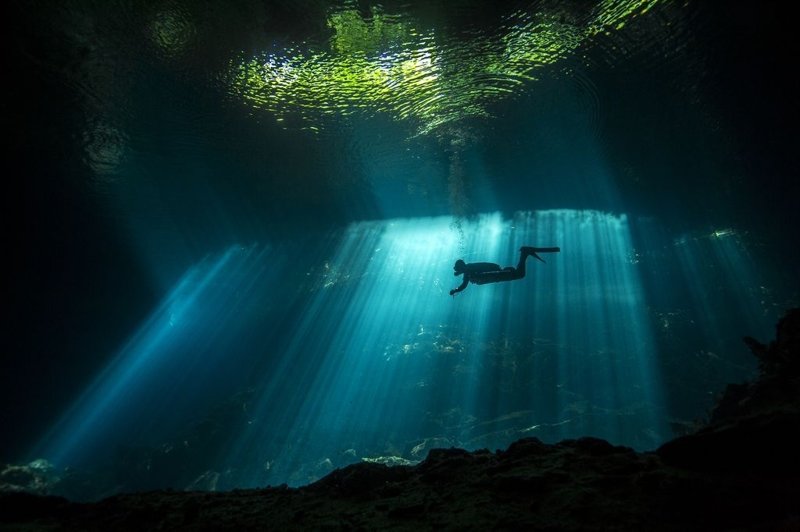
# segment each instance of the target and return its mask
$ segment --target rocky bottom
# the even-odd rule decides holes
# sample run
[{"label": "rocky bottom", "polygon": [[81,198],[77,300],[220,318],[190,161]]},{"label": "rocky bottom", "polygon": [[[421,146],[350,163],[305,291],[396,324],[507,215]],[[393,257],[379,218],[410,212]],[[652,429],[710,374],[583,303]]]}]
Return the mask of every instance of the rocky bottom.
[{"label": "rocky bottom", "polygon": [[63,498],[19,493],[0,494],[0,530],[241,530],[264,529],[289,530],[525,530],[702,530],[717,529],[762,530],[800,530],[800,352],[800,308],[790,311],[778,324],[776,340],[765,346],[750,338],[744,339],[760,362],[760,378],[752,383],[730,385],[704,428],[666,443],[654,452],[641,453],[594,438],[583,438],[550,445],[533,438],[519,440],[505,450],[468,452],[460,449],[433,449],[419,465],[390,467],[375,463],[360,463],[337,470],[315,483],[299,488],[278,487],[224,492],[157,491],[119,495],[93,503],[75,503]]}]

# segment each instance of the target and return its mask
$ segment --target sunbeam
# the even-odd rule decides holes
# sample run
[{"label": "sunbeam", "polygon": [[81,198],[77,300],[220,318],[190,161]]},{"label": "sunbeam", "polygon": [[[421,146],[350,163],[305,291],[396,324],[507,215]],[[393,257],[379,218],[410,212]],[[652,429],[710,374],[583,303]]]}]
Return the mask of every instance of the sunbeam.
[{"label": "sunbeam", "polygon": [[[630,258],[632,252],[626,217],[591,211],[560,210],[518,214],[509,220],[495,212],[462,223],[462,231],[455,231],[450,217],[353,223],[341,234],[332,256],[321,259],[320,279],[308,296],[284,346],[269,348],[267,338],[275,332],[275,317],[256,303],[282,293],[283,271],[267,247],[233,248],[190,269],[158,308],[45,439],[37,453],[60,463],[77,463],[120,445],[155,445],[171,438],[178,420],[249,384],[254,389],[247,424],[217,442],[218,467],[238,471],[236,485],[258,485],[275,479],[297,485],[315,479],[339,459],[418,458],[420,446],[433,439],[467,447],[504,446],[523,434],[537,434],[546,440],[590,434],[645,448],[663,439],[659,382],[653,368],[656,351],[646,324],[642,286]],[[474,286],[452,298],[447,293],[460,279],[450,275],[455,258],[515,265],[521,245],[560,244],[562,253],[549,255],[546,265],[529,258],[528,276],[513,282]]]},{"label": "sunbeam", "polygon": [[[248,307],[252,286],[276,275],[276,269],[267,270],[265,264],[271,248],[234,246],[216,257],[208,257],[187,271],[146,321],[127,342],[39,444],[35,452],[64,465],[81,465],[112,452],[120,445],[155,445],[166,431],[193,410],[218,398],[223,389],[212,381],[224,377],[241,376],[238,365],[248,358],[236,341],[256,314],[242,316],[238,311]],[[239,354],[236,363],[230,365],[231,356]]]}]

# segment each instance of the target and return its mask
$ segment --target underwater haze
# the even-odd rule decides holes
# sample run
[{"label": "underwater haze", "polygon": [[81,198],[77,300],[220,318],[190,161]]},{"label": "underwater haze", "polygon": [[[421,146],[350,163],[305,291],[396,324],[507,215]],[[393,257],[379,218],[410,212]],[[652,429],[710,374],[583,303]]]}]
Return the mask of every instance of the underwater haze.
[{"label": "underwater haze", "polygon": [[[413,465],[437,447],[502,449],[523,436],[551,442],[591,435],[646,452],[693,428],[728,384],[753,378],[758,368],[740,337],[771,340],[778,317],[800,302],[798,224],[796,43],[780,3],[625,0],[479,2],[342,0],[221,2],[117,0],[11,3],[4,99],[7,169],[2,222],[9,236],[4,293],[0,464],[5,462],[2,489],[23,489],[87,500],[127,491],[163,488],[213,490],[311,483],[337,468],[360,461]],[[508,282],[469,285],[460,293],[455,261],[516,266],[523,246],[560,249],[527,258],[525,276]]]}]

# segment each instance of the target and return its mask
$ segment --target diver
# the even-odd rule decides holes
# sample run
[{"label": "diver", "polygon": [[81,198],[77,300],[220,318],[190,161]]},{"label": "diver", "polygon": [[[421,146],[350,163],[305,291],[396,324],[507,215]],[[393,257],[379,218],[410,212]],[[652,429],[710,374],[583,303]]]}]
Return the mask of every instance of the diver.
[{"label": "diver", "polygon": [[464,290],[470,282],[480,285],[484,284],[516,280],[525,277],[525,264],[528,256],[532,256],[540,261],[545,262],[536,252],[545,253],[560,252],[560,247],[538,248],[525,246],[520,248],[520,257],[516,268],[512,267],[501,268],[498,264],[490,263],[465,263],[461,258],[456,261],[454,267],[454,276],[463,275],[463,281],[459,286],[448,293],[452,296]]}]

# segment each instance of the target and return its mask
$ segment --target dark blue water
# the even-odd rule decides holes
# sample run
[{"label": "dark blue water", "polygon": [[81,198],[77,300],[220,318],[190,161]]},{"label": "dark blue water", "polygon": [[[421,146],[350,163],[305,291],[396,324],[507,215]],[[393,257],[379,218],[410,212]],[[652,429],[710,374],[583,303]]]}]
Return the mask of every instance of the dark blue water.
[{"label": "dark blue water", "polygon": [[[4,91],[10,190],[3,210],[10,246],[4,294],[2,398],[4,489],[29,489],[81,498],[163,487],[216,490],[280,484],[303,485],[352,462],[415,463],[432,447],[503,448],[522,436],[550,442],[590,435],[641,450],[651,450],[702,420],[725,384],[753,378],[757,366],[740,337],[770,340],[776,320],[798,301],[796,140],[797,84],[790,75],[794,47],[777,3],[716,7],[701,2],[465,3],[456,9],[443,3],[241,2],[220,6],[183,2],[84,2],[12,7],[11,59]],[[525,278],[448,293],[462,281],[452,273],[455,260],[516,265],[520,246],[561,247],[540,262],[528,257]]]}]

